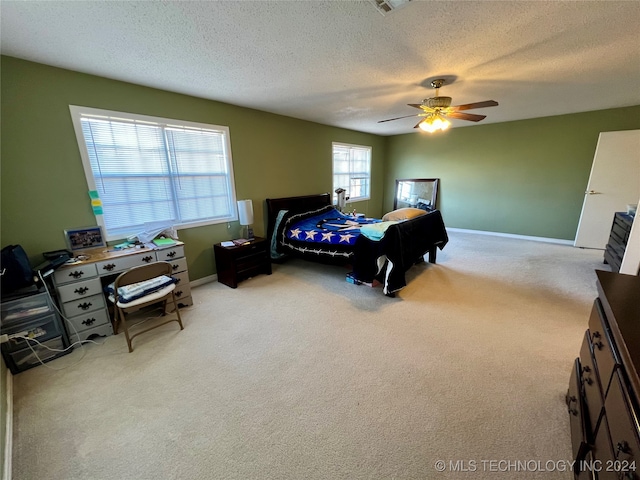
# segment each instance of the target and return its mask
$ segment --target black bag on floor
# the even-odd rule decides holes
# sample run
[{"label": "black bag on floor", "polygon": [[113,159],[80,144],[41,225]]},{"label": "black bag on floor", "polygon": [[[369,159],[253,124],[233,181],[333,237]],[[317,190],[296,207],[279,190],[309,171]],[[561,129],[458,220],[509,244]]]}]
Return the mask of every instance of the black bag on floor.
[{"label": "black bag on floor", "polygon": [[5,247],[1,251],[0,266],[1,278],[1,288],[3,294],[12,292],[19,289],[27,287],[33,284],[33,271],[27,255],[21,245],[10,245]]}]

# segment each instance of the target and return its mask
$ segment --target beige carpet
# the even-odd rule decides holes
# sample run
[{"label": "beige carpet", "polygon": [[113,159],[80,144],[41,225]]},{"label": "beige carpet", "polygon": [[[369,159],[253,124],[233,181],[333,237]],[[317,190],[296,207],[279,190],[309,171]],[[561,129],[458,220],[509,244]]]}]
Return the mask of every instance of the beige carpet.
[{"label": "beige carpet", "polygon": [[[108,337],[102,346],[88,345],[83,359],[79,350],[48,364],[59,372],[41,366],[15,376],[14,479],[454,479],[571,479],[569,471],[558,471],[570,457],[569,425],[564,399],[572,363],[578,353],[596,290],[594,268],[606,269],[601,252],[537,242],[453,232],[448,246],[438,254],[438,265],[417,265],[409,272],[409,285],[394,299],[385,297],[379,289],[345,283],[345,269],[299,261],[274,266],[274,275],[251,278],[234,290],[216,282],[193,289],[194,306],[183,310],[184,332],[171,324],[134,339],[135,352],[128,353],[123,336]],[[445,472],[437,472],[437,460],[445,461]],[[451,471],[455,464],[475,472]]]}]

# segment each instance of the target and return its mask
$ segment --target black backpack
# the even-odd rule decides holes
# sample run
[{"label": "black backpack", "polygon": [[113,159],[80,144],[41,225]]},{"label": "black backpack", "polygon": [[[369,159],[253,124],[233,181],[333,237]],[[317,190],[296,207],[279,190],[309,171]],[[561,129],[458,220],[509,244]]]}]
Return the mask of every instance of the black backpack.
[{"label": "black backpack", "polygon": [[34,283],[33,276],[33,271],[27,255],[21,245],[9,245],[1,249],[0,268],[1,278],[1,288],[3,294],[9,293],[22,288],[28,287]]}]

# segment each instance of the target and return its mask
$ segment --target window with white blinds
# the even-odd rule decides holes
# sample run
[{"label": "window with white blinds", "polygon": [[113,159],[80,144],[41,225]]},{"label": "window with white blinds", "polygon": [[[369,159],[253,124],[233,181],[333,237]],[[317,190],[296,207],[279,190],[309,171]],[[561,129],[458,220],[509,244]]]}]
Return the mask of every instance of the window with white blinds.
[{"label": "window with white blinds", "polygon": [[115,240],[143,231],[145,222],[167,221],[181,228],[231,221],[237,218],[229,133],[228,127],[210,125],[80,107],[70,106],[89,189],[98,191],[104,214],[96,216],[98,223],[105,229],[108,240]]},{"label": "window with white blinds", "polygon": [[349,201],[355,201],[366,200],[370,198],[371,156],[372,147],[336,143],[332,143],[333,151],[333,189],[334,203],[336,200],[335,190],[339,188],[346,190],[346,196],[349,197]]}]

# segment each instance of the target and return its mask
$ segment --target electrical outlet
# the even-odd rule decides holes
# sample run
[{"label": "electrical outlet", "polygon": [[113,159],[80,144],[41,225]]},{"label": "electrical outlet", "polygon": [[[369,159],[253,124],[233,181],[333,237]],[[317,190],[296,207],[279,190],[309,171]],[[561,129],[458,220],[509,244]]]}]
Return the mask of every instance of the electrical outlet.
[{"label": "electrical outlet", "polygon": [[0,343],[3,343],[8,342],[9,339],[7,334],[3,334],[1,335],[0,336]]}]

